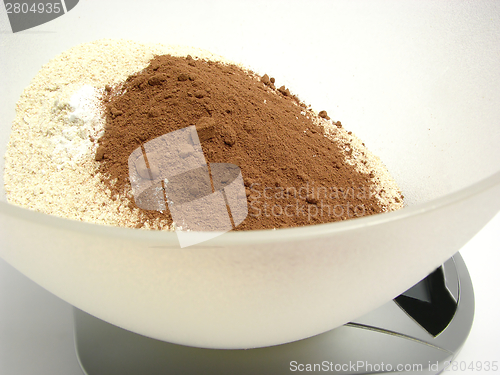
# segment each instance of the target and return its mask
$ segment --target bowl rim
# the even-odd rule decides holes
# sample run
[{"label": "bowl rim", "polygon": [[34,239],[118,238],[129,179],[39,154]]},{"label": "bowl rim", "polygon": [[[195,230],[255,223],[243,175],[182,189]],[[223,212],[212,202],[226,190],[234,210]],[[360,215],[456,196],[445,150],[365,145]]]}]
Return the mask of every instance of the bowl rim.
[{"label": "bowl rim", "polygon": [[[342,221],[288,228],[238,231],[231,231],[200,244],[191,247],[202,248],[224,247],[232,245],[252,245],[259,244],[310,240],[330,236],[371,226],[379,225],[437,210],[470,198],[496,186],[500,186],[500,170],[466,187],[437,198],[421,203],[414,204],[395,211],[361,217]],[[155,230],[147,230],[92,223],[64,218],[39,212],[10,203],[0,199],[0,214],[31,222],[40,225],[62,229],[83,234],[104,237],[115,237],[121,240],[138,241],[143,241],[150,244],[154,243],[162,244],[158,247],[181,249],[175,232]]]}]

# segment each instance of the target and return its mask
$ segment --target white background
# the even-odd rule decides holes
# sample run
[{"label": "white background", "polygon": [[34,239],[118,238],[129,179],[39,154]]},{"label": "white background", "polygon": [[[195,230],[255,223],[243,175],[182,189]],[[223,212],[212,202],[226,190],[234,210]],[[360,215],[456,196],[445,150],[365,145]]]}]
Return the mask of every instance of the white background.
[{"label": "white background", "polygon": [[[72,316],[70,306],[32,282],[0,259],[0,375],[53,375],[82,375],[73,349]],[[465,260],[471,274],[476,294],[476,314],[473,328],[470,336],[457,360],[460,365],[469,365],[473,362],[500,361],[500,346],[498,314],[499,302],[497,287],[500,283],[500,277],[498,272],[500,239],[500,215],[497,215],[489,224],[462,249],[461,253]],[[307,18],[300,15],[298,20],[292,19],[290,14],[275,4],[266,9],[254,6],[246,10],[249,19],[265,19],[268,28],[260,30],[257,38],[252,36],[255,45],[241,45],[229,55],[243,61],[253,61],[257,69],[281,72],[285,85],[289,77],[281,63],[295,56],[293,53],[280,60],[280,38],[291,33],[297,38],[301,38],[301,28],[287,27]],[[169,29],[168,40],[186,44],[193,44],[193,40],[204,40],[203,47],[216,47],[214,51],[227,54],[222,45],[234,46],[241,41],[241,35],[229,33],[221,25],[216,23],[217,39],[209,40],[209,35],[205,36],[191,32],[189,28],[178,27]],[[481,12],[470,15],[475,27],[463,27],[463,34],[453,30],[452,34],[457,39],[463,38],[462,45],[473,46],[480,42],[491,47],[497,42],[497,35],[492,32],[490,44],[475,35],[473,31],[491,27],[498,18],[498,12],[490,12],[487,17],[483,16],[494,2],[482,2]],[[354,125],[359,124],[374,125],[354,116],[348,104],[353,99],[344,92],[341,97],[327,96],[314,101],[316,106],[323,106],[331,112],[328,103],[341,103],[344,99],[347,104],[336,109],[335,117]],[[108,19],[110,14],[96,12],[91,27],[76,30],[64,29],[74,33],[75,40],[82,41],[93,38],[99,29],[92,26],[107,23],[110,29],[124,23],[123,17]],[[51,28],[73,22],[78,25],[80,13],[87,9],[82,5],[99,7],[102,3],[97,1],[81,0],[79,5],[66,16],[54,21],[48,29],[46,36],[55,40],[64,39],[60,34],[50,34]],[[469,111],[453,103],[449,103],[462,111],[456,112],[457,124],[461,121],[476,124],[484,123],[489,118],[477,117],[491,114],[483,111]],[[409,20],[394,18],[390,12],[373,15],[365,9],[363,21],[367,25],[389,24],[391,22],[403,24]],[[342,17],[321,17],[316,13],[310,13],[311,17],[318,17],[322,22],[317,22],[318,31],[341,26],[350,31],[348,23],[344,25]],[[167,13],[155,15],[148,14],[150,22],[160,28],[168,29],[169,22],[174,22],[176,18]],[[26,80],[20,87],[24,86],[40,65],[38,61],[33,61],[31,67],[28,57],[26,65],[32,68],[31,74],[14,69],[8,73],[12,77]],[[363,75],[356,71],[357,65],[351,63],[345,54],[338,57],[346,61],[345,71],[353,72],[350,85],[355,89],[358,81],[362,81]],[[433,17],[427,29],[423,30],[431,35],[447,25],[436,13],[431,12]],[[315,99],[314,92],[307,92],[308,86],[318,92],[316,85],[307,86],[306,82],[296,79],[293,88],[311,99]],[[252,58],[251,54],[257,47],[267,51],[269,58],[264,65],[258,65]],[[446,152],[437,155],[444,160],[442,164],[451,170],[459,156]],[[397,169],[399,165],[405,166],[412,162],[402,157],[411,158],[410,153],[392,152],[403,156],[394,162],[393,168]],[[313,58],[320,47],[310,40],[309,50],[306,54],[299,48],[299,54]],[[468,89],[475,88],[474,74],[463,74],[458,76],[471,79],[460,84]],[[55,54],[50,44],[42,46],[47,56],[39,55],[38,59],[45,61]],[[465,1],[453,7],[455,12],[466,15],[469,3]],[[373,150],[385,160],[390,147],[398,147],[394,144],[384,144],[384,149]],[[447,371],[448,374],[485,374],[493,372],[467,370],[463,371]],[[479,58],[465,49],[458,54],[467,61]],[[430,40],[447,53],[446,45],[438,38]],[[190,11],[195,15],[202,17],[206,10],[202,7]],[[426,13],[425,7],[435,7],[429,2],[421,2],[420,13]],[[44,34],[32,34],[29,30],[24,36],[43,39]],[[236,18],[225,20],[229,24],[239,24],[240,20]],[[477,147],[480,156],[489,155],[485,149]],[[463,143],[470,146],[470,137],[463,135]],[[359,134],[365,140],[362,125],[357,125]],[[465,170],[476,169],[484,175],[489,171],[479,171],[480,164]],[[72,39],[71,44],[62,44],[57,48],[64,49],[75,43]],[[130,37],[135,36],[138,32],[130,26]],[[129,36],[118,32],[118,26],[115,34],[109,36]],[[418,186],[419,181],[409,181],[408,185]],[[468,181],[453,181],[456,187]],[[447,70],[442,70],[443,77],[452,74]],[[138,5],[138,13],[147,14],[143,9]],[[437,135],[430,133],[429,139],[436,140]],[[484,64],[490,63],[494,65],[496,61],[484,60]],[[446,7],[445,2],[436,2],[439,6]],[[412,41],[403,35],[399,40]],[[491,80],[498,79],[493,70]],[[415,23],[415,28],[421,28],[423,24]],[[396,96],[400,92],[388,90]],[[422,180],[421,184],[429,184],[426,180]],[[499,155],[491,150],[490,155]],[[430,60],[429,65],[433,67],[434,62]],[[363,110],[355,115],[362,116]],[[382,51],[377,51],[379,59]],[[380,115],[375,117],[381,119],[385,117]],[[495,167],[493,163],[483,163]],[[445,84],[438,87],[444,90]],[[462,175],[457,174],[458,178],[463,179]],[[381,131],[381,136],[388,137]],[[463,148],[457,147],[458,153]],[[354,2],[356,8],[360,3]],[[134,17],[145,17],[134,14]],[[322,75],[325,70],[319,69]],[[163,18],[165,22],[157,22]],[[404,2],[405,6],[412,3]],[[493,119],[497,123],[498,117]],[[478,103],[477,108],[482,108]]]}]

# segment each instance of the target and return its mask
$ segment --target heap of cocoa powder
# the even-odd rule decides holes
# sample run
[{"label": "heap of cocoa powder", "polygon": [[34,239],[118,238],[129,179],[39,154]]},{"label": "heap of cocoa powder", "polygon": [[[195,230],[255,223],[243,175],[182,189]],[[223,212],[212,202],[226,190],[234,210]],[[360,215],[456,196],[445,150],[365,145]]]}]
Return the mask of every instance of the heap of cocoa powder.
[{"label": "heap of cocoa powder", "polygon": [[[163,55],[155,57],[146,69],[130,77],[119,87],[107,87],[104,99],[106,122],[104,135],[100,139],[95,159],[99,162],[98,172],[114,198],[131,197],[128,158],[133,151],[150,140],[176,130],[196,125],[207,163],[231,163],[240,167],[246,188],[248,204],[248,216],[236,229],[246,230],[291,227],[330,222],[383,212],[389,209],[381,204],[377,194],[373,171],[360,172],[356,165],[346,162],[346,154],[353,151],[343,145],[333,142],[318,121],[318,117],[283,86],[276,89],[274,78],[260,77],[237,66],[199,59]],[[141,226],[146,222],[161,222],[164,229],[173,223],[167,207],[167,213],[140,209]],[[323,110],[319,115],[322,122],[330,119]],[[138,208],[131,198],[130,209]],[[340,122],[332,124],[342,127]]]}]

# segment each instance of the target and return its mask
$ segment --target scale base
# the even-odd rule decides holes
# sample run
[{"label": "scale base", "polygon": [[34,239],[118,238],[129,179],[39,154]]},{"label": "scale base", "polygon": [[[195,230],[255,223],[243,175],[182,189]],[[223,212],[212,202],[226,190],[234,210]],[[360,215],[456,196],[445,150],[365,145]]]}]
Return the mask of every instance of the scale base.
[{"label": "scale base", "polygon": [[74,312],[76,352],[82,368],[86,375],[168,375],[172,374],[235,375],[278,375],[293,372],[329,372],[337,374],[440,374],[456,356],[466,339],[472,326],[474,311],[474,298],[471,280],[461,256],[456,254],[429,276],[400,296],[357,320],[335,329],[313,337],[290,343],[270,347],[242,350],[204,349],[173,344],[149,338],[114,326],[75,308]]}]

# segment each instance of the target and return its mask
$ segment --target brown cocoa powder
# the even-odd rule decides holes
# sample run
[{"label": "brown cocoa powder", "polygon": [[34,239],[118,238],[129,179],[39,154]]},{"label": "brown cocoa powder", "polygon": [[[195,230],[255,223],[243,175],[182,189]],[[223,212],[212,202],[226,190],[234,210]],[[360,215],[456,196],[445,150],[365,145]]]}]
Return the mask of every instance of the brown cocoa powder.
[{"label": "brown cocoa powder", "polygon": [[[386,210],[376,195],[373,172],[364,173],[346,161],[345,146],[333,142],[319,123],[316,116],[285,87],[275,88],[275,79],[266,75],[259,77],[234,65],[205,60],[164,55],[155,57],[146,69],[129,77],[122,85],[107,88],[104,99],[106,125],[104,134],[99,140],[96,158],[99,163],[98,171],[105,185],[116,199],[127,196],[131,201],[130,208],[137,208],[131,196],[128,160],[131,153],[146,142],[170,132],[195,125],[207,163],[232,163],[240,167],[245,185],[248,204],[248,216],[236,229],[241,230],[283,228],[330,222],[379,213]],[[163,227],[172,225],[172,219],[167,207],[166,213],[140,209],[141,226],[146,222],[161,222]],[[319,118],[330,119],[325,111],[320,111]]]}]

